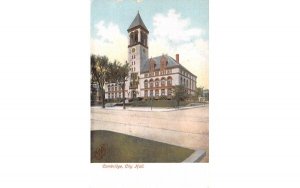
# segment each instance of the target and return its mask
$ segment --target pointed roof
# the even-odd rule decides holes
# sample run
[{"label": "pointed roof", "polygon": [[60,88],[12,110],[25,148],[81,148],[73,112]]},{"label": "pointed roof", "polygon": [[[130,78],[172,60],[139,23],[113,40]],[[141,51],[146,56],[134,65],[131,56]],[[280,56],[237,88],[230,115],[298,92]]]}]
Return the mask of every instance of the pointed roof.
[{"label": "pointed roof", "polygon": [[148,32],[149,32],[142,19],[141,18],[140,13],[139,15],[139,10],[135,18],[131,24],[127,31],[128,31],[136,27],[140,26]]}]

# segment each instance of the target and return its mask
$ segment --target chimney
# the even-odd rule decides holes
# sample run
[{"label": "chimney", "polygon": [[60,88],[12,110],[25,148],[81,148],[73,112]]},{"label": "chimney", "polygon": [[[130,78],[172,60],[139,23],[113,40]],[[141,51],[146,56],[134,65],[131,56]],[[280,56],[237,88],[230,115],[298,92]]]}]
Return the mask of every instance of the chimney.
[{"label": "chimney", "polygon": [[176,61],[179,65],[179,54],[176,54]]}]

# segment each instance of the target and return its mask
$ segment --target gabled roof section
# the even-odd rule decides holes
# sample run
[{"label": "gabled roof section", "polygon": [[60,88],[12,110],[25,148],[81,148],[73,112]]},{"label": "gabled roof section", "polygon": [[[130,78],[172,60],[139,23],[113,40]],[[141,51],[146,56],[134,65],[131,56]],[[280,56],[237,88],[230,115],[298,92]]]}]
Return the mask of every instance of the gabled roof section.
[{"label": "gabled roof section", "polygon": [[[157,63],[156,64],[155,70],[159,70],[161,65],[160,66],[161,59],[164,56],[167,60],[168,61],[167,68],[176,67],[181,65],[177,63],[176,60],[171,57],[167,55],[163,55],[161,56],[153,57],[152,60],[153,60]],[[141,67],[141,73],[148,72],[149,72],[149,67],[150,67],[149,63],[151,59],[150,57],[149,59],[148,59],[144,62],[142,62]]]},{"label": "gabled roof section", "polygon": [[147,31],[148,32],[149,32],[142,19],[141,18],[140,14],[138,13],[140,12],[138,12],[135,18],[131,24],[127,31],[131,30],[132,29],[140,26],[141,27]]},{"label": "gabled roof section", "polygon": [[167,64],[167,69],[170,68],[178,67],[183,69],[191,74],[196,77],[198,77],[192,73],[186,68],[181,64],[178,64],[175,59],[170,56],[166,55],[160,55],[162,56],[153,57],[148,59],[141,63],[141,73],[148,73],[150,68],[150,63],[151,59],[156,62],[155,72],[156,71],[160,70],[161,63],[160,65],[161,60],[163,57],[167,58],[168,63]]}]

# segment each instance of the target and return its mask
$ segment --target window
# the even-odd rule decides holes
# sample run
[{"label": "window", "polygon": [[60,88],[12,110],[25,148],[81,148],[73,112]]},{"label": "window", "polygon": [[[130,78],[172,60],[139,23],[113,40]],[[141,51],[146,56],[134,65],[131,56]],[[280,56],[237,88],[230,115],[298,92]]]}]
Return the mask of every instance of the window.
[{"label": "window", "polygon": [[108,99],[110,99],[110,93],[108,93]]},{"label": "window", "polygon": [[159,79],[157,79],[159,78],[155,79],[155,87],[159,87]]},{"label": "window", "polygon": [[146,72],[145,77],[148,77],[148,74]]},{"label": "window", "polygon": [[150,88],[153,88],[153,80],[151,78],[150,83]]},{"label": "window", "polygon": [[144,96],[147,97],[148,97],[148,90],[145,90]]},{"label": "window", "polygon": [[165,78],[162,78],[161,81],[161,86],[165,86]]},{"label": "window", "polygon": [[171,89],[168,89],[167,91],[167,95],[170,96],[171,96],[172,92],[171,93]]},{"label": "window", "polygon": [[121,98],[121,92],[119,92],[119,96],[117,97]]},{"label": "window", "polygon": [[172,86],[172,77],[168,77],[167,81],[167,85],[170,86]]},{"label": "window", "polygon": [[153,97],[153,90],[150,90],[150,97]]},{"label": "window", "polygon": [[108,93],[110,90],[110,85],[108,85]]},{"label": "window", "polygon": [[155,90],[155,95],[156,97],[159,96],[159,90],[157,90],[159,89]]},{"label": "window", "polygon": [[159,75],[159,71],[156,71],[155,74],[155,76],[158,76]]},{"label": "window", "polygon": [[145,80],[144,83],[144,88],[148,88],[148,80]]},{"label": "window", "polygon": [[161,92],[161,96],[165,96],[165,89],[162,89]]}]

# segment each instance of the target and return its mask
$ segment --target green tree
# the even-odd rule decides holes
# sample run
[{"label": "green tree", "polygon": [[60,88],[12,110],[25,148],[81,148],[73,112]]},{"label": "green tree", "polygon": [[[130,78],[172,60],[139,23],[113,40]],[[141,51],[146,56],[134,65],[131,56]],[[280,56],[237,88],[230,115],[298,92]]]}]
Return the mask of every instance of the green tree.
[{"label": "green tree", "polygon": [[105,92],[104,85],[107,80],[108,73],[107,71],[109,63],[109,61],[107,57],[105,56],[101,56],[91,55],[91,81],[97,83],[99,88],[100,94],[99,99],[102,99],[102,107],[105,108]]},{"label": "green tree", "polygon": [[117,84],[121,86],[122,92],[123,109],[125,109],[125,84],[129,76],[130,67],[128,63],[127,62],[124,64],[119,64],[121,63],[115,60],[113,63],[109,64],[108,69],[109,74],[108,75],[109,81]]},{"label": "green tree", "polygon": [[196,97],[199,98],[197,97],[202,97],[203,95],[203,87],[197,87],[195,93]]},{"label": "green tree", "polygon": [[175,86],[173,90],[174,96],[174,98],[177,103],[178,109],[179,107],[180,101],[182,101],[186,99],[188,95],[187,94],[185,90],[185,87],[182,85],[179,85]]}]

